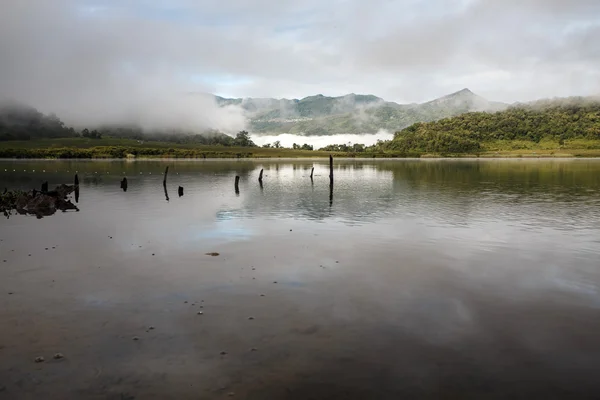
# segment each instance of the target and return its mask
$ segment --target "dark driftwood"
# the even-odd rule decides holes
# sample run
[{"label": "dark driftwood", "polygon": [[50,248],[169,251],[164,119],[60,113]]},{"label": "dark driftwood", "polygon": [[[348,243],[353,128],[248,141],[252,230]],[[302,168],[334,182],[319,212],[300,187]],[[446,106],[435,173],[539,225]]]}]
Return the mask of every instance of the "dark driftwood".
[{"label": "dark driftwood", "polygon": [[184,188],[181,186],[179,186],[178,189],[178,193],[179,197],[183,196],[184,192]]},{"label": "dark driftwood", "polygon": [[241,177],[237,176],[235,178],[235,190],[236,194],[239,194],[239,182],[240,178]]},{"label": "dark driftwood", "polygon": [[263,169],[261,169],[259,175],[258,181],[261,182],[262,182],[263,178]]},{"label": "dark driftwood", "polygon": [[333,158],[330,154],[329,158],[330,164],[330,172],[329,176],[330,180],[330,185],[333,185],[334,181],[333,170]]},{"label": "dark driftwood", "polygon": [[54,214],[58,210],[64,211],[71,210],[79,211],[77,207],[66,197],[75,190],[77,186],[71,186],[62,184],[52,191],[40,192],[33,190],[30,192],[25,192],[17,191],[4,193],[0,200],[0,212],[9,217],[13,209],[20,214],[32,214],[40,218]]},{"label": "dark driftwood", "polygon": [[312,167],[310,177],[311,181],[313,179],[314,167]]}]

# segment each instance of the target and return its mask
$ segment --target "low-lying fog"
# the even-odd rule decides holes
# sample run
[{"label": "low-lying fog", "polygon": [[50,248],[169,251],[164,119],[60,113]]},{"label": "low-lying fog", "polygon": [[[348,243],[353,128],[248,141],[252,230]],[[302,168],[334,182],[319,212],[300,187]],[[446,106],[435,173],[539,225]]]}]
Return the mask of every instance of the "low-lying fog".
[{"label": "low-lying fog", "polygon": [[369,146],[374,144],[379,140],[390,140],[394,135],[390,132],[382,130],[375,134],[340,134],[325,136],[305,136],[293,134],[268,135],[252,134],[251,138],[257,145],[261,146],[268,143],[272,144],[277,141],[280,141],[282,147],[292,147],[293,143],[301,145],[306,143],[313,146],[315,150],[332,144],[345,144],[350,143],[354,144],[359,143]]}]

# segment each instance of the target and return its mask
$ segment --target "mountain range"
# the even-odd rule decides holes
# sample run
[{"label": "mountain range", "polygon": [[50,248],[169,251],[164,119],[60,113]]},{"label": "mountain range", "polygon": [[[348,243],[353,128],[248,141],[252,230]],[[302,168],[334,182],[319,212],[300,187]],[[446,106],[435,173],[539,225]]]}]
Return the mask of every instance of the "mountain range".
[{"label": "mountain range", "polygon": [[242,107],[249,121],[249,131],[255,133],[275,134],[286,133],[309,135],[325,135],[355,133],[375,133],[381,130],[397,131],[418,122],[429,122],[473,111],[500,111],[508,108],[508,104],[489,101],[466,88],[459,91],[425,103],[400,104],[387,101],[373,95],[350,94],[337,97],[330,97],[320,94],[299,99],[247,98],[227,98],[215,96],[216,103],[222,107],[233,105]]}]

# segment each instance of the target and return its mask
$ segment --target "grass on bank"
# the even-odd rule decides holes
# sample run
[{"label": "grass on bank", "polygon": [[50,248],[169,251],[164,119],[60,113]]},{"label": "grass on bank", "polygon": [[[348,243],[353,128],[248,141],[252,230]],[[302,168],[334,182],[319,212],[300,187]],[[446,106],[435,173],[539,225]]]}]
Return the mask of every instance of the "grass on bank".
[{"label": "grass on bank", "polygon": [[10,141],[0,142],[0,158],[202,158],[282,158],[327,157],[331,154],[338,157],[384,158],[391,157],[527,157],[600,157],[600,140],[574,139],[565,141],[561,146],[557,141],[541,140],[538,144],[532,141],[516,140],[495,141],[482,143],[482,151],[475,153],[403,153],[396,151],[369,151],[360,153],[316,151],[254,147],[230,147],[214,145],[183,144],[114,138],[91,139],[85,138],[62,138],[58,139],[43,139],[24,141]]}]

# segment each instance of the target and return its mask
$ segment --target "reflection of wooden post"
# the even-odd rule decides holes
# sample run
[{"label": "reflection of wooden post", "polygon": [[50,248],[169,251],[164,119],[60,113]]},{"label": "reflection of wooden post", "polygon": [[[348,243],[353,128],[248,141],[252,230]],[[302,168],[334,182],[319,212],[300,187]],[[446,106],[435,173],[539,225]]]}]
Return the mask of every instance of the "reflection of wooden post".
[{"label": "reflection of wooden post", "polygon": [[263,175],[263,169],[261,169],[259,175],[258,181],[262,183]]},{"label": "reflection of wooden post", "polygon": [[330,154],[329,158],[330,162],[330,172],[329,176],[330,180],[330,185],[333,185],[334,181],[333,172],[333,158]]},{"label": "reflection of wooden post", "polygon": [[169,169],[168,165],[165,170],[163,181],[163,185],[166,185],[168,171]]},{"label": "reflection of wooden post", "polygon": [[78,186],[79,185],[79,181],[78,174],[75,174],[74,181],[74,185]]},{"label": "reflection of wooden post", "polygon": [[236,194],[239,194],[239,182],[240,178],[241,177],[237,176],[235,178],[235,190]]},{"label": "reflection of wooden post", "polygon": [[312,167],[310,177],[311,181],[313,179],[314,167]]}]

